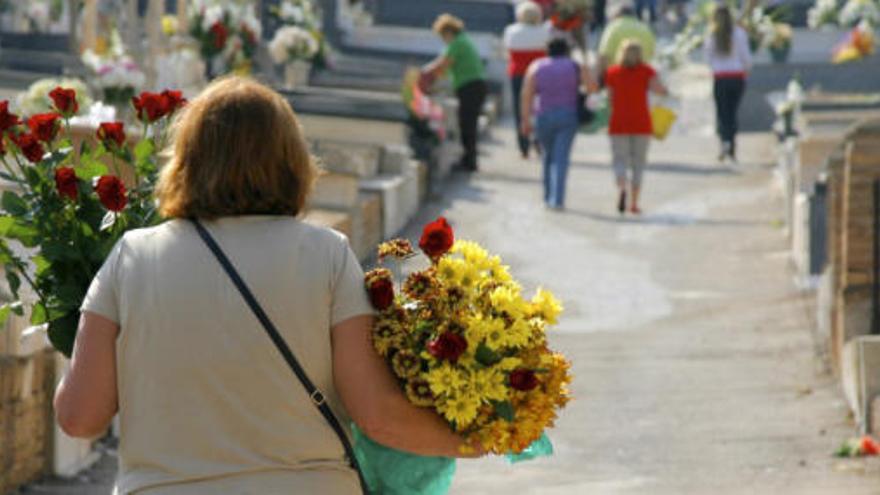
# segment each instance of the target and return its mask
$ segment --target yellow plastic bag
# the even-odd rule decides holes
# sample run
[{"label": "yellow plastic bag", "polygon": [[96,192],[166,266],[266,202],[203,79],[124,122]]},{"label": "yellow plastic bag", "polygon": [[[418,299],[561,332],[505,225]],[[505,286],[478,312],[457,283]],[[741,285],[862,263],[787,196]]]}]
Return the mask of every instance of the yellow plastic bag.
[{"label": "yellow plastic bag", "polygon": [[674,111],[667,107],[663,106],[654,106],[651,110],[651,119],[653,130],[653,134],[656,139],[661,140],[665,139],[677,118],[677,116]]}]

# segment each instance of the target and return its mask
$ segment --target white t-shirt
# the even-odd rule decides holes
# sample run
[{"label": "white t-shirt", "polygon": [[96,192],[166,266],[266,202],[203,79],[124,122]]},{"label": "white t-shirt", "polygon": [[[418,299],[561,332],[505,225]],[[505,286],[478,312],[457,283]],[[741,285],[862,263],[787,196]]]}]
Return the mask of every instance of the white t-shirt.
[{"label": "white t-shirt", "polygon": [[[121,325],[117,346],[117,375],[120,425],[119,470],[116,492],[173,495],[204,493],[258,493],[268,495],[298,493],[360,493],[357,476],[344,461],[341,443],[293,374],[225,272],[188,221],[173,220],[156,227],[128,232],[112,251],[90,287],[81,309],[101,315]],[[364,289],[363,272],[343,234],[305,224],[291,217],[245,216],[224,218],[205,223],[309,375],[344,424],[349,424],[333,384],[330,327],[354,316],[374,313]]]},{"label": "white t-shirt", "polygon": [[538,25],[532,25],[517,22],[506,27],[503,36],[503,42],[506,49],[512,51],[521,51],[544,50],[550,37],[550,29],[546,24]]},{"label": "white t-shirt", "polygon": [[706,60],[715,74],[720,73],[746,73],[750,71],[752,66],[752,57],[747,32],[742,28],[737,25],[734,29],[730,54],[722,54],[716,49],[714,37],[712,33],[708,34],[705,40],[704,47],[704,52]]}]

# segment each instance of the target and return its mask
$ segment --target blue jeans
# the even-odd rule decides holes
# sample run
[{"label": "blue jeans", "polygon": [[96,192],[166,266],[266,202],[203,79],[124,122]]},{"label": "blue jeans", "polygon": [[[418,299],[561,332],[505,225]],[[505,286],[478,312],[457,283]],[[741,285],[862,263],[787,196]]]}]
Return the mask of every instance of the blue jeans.
[{"label": "blue jeans", "polygon": [[[653,23],[657,21],[657,0],[636,0],[635,5],[636,17],[644,22],[648,22]],[[643,12],[646,8],[648,11],[648,19],[644,19]]]},{"label": "blue jeans", "polygon": [[542,113],[537,118],[535,129],[536,136],[541,144],[543,156],[544,200],[550,207],[560,207],[564,206],[566,183],[572,146],[578,126],[577,113],[576,109],[560,109]]}]

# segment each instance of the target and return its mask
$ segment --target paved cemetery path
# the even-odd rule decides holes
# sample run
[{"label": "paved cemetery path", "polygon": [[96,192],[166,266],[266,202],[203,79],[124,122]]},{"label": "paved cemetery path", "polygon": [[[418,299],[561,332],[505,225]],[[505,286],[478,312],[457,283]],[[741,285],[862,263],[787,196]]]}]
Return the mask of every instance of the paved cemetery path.
[{"label": "paved cemetery path", "polygon": [[[710,137],[676,136],[652,149],[641,218],[618,217],[605,137],[578,137],[568,192],[568,209],[560,213],[543,209],[537,161],[522,161],[516,152],[511,129],[496,129],[484,150],[481,173],[469,178],[457,176],[443,200],[425,207],[421,221],[442,213],[453,222],[458,237],[476,240],[502,256],[529,289],[542,282],[563,299],[567,311],[551,342],[573,360],[574,399],[551,434],[557,456],[511,467],[498,458],[461,462],[452,493],[461,495],[498,494],[880,494],[880,461],[837,460],[830,456],[841,440],[854,432],[837,381],[823,371],[812,333],[814,310],[808,296],[796,290],[787,255],[780,200],[771,178],[772,141],[757,135],[743,141],[744,164],[727,168],[714,163],[715,143]],[[417,240],[415,226],[407,234]]]}]

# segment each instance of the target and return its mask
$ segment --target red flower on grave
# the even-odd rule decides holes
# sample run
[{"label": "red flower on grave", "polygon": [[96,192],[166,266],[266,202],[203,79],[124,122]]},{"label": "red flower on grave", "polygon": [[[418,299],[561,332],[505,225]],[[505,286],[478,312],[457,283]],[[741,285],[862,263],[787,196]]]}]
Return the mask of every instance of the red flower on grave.
[{"label": "red flower on grave", "polygon": [[53,101],[55,108],[63,115],[68,117],[74,115],[79,109],[75,90],[63,88],[59,86],[52,90],[49,94],[50,97]]},{"label": "red flower on grave", "polygon": [[41,141],[48,143],[54,140],[60,127],[60,123],[61,115],[54,112],[49,113],[35,114],[28,119],[27,124],[34,136]]},{"label": "red flower on grave", "polygon": [[428,257],[434,260],[445,254],[450,250],[454,243],[454,232],[444,217],[439,217],[438,219],[430,223],[425,226],[419,243],[419,246]]},{"label": "red flower on grave", "polygon": [[209,31],[212,36],[212,44],[215,49],[219,51],[223,49],[226,43],[228,36],[228,30],[222,22],[218,21],[213,24],[210,28]]},{"label": "red flower on grave", "polygon": [[68,198],[74,201],[77,199],[78,193],[78,181],[74,169],[69,167],[59,167],[55,172],[55,177],[56,189],[59,195],[64,198]]},{"label": "red flower on grave", "polygon": [[28,160],[33,163],[39,163],[42,159],[45,153],[45,151],[39,140],[33,134],[25,133],[24,134],[14,135],[10,136],[12,140],[18,147]]},{"label": "red flower on grave", "polygon": [[867,456],[871,456],[880,455],[880,444],[876,441],[870,436],[866,435],[860,439],[859,445],[859,449],[862,455]]},{"label": "red flower on grave", "polygon": [[109,210],[115,212],[123,211],[127,203],[126,190],[124,185],[120,179],[115,176],[105,175],[100,178],[96,184],[95,189],[103,206]]}]

